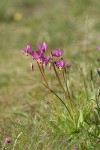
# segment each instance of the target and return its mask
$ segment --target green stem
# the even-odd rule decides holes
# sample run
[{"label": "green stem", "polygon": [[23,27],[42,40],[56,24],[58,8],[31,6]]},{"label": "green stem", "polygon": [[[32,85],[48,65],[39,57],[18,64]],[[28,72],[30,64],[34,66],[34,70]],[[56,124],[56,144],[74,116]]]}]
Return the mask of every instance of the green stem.
[{"label": "green stem", "polygon": [[56,70],[55,65],[52,59],[52,65],[55,72],[57,78],[60,86],[62,89],[63,93],[64,93],[67,100],[68,105],[70,112],[70,114],[73,114],[72,117],[73,115],[73,120],[76,120],[74,118],[73,108],[72,110],[72,105],[69,98],[68,97],[68,96],[63,86],[58,74]]},{"label": "green stem", "polygon": [[69,90],[68,85],[68,79],[67,81],[68,77],[67,79],[67,73],[65,67],[64,70],[64,78],[66,74],[65,83],[66,83],[66,87],[69,99],[71,99]]},{"label": "green stem", "polygon": [[[52,62],[53,68],[55,72],[57,78],[60,86],[61,87],[64,94],[65,94],[66,98],[68,98],[67,93],[66,92],[63,86],[61,81],[57,72],[53,61]],[[70,102],[70,100],[68,99],[68,105]]]},{"label": "green stem", "polygon": [[46,84],[47,88],[48,88],[51,95],[53,104],[56,110],[60,117],[61,119],[62,117],[56,103],[55,102],[51,91],[48,83],[46,79],[46,77],[41,68],[38,62],[37,61],[38,67],[43,78]]},{"label": "green stem", "polygon": [[[73,118],[69,110],[69,109],[64,102],[54,91],[50,89],[51,92],[60,100],[67,110],[69,114],[73,121]],[[45,84],[42,83],[44,86],[48,88]]]}]

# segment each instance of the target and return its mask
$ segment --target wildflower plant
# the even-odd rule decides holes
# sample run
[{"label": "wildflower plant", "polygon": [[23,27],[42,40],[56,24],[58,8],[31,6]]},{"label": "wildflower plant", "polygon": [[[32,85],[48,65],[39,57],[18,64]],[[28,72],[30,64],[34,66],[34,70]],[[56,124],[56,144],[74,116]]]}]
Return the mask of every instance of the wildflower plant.
[{"label": "wildflower plant", "polygon": [[[67,73],[69,69],[70,65],[71,66],[68,61],[64,60],[63,57],[64,51],[60,49],[59,49],[52,51],[49,52],[49,56],[46,56],[46,53],[48,45],[44,42],[43,44],[39,43],[38,42],[37,50],[32,51],[30,44],[28,44],[25,50],[22,50],[22,53],[30,56],[33,61],[33,63],[31,65],[31,70],[34,70],[34,61],[36,61],[38,67],[41,75],[44,80],[44,82],[42,83],[49,91],[51,95],[51,99],[57,113],[57,115],[61,118],[59,119],[64,119],[64,117],[58,105],[57,101],[54,96],[56,96],[56,98],[60,100],[60,101],[63,105],[67,111],[69,119],[71,119],[74,123],[75,127],[76,125],[74,110],[74,105],[70,97],[69,91],[67,85],[67,91],[65,90],[65,86],[62,81],[67,82]],[[56,92],[52,90],[52,87],[50,87],[49,83],[46,76],[46,72],[45,69],[47,66],[50,70],[51,72],[51,68],[53,70],[56,78],[59,84],[59,90],[60,88],[63,94],[63,98],[60,97]]]},{"label": "wildflower plant", "polygon": [[[98,100],[100,95],[100,92],[98,95],[94,89],[94,83],[92,67],[91,66],[90,73],[90,85],[89,89],[85,79],[86,78],[83,72],[81,67],[79,67],[80,75],[82,79],[83,85],[83,87],[82,92],[77,95],[73,90],[73,88],[71,91],[68,85],[69,70],[71,66],[71,65],[68,61],[63,59],[64,50],[60,49],[54,50],[48,52],[48,56],[47,53],[48,45],[44,42],[43,44],[39,43],[36,50],[32,50],[30,44],[27,45],[26,49],[21,51],[24,55],[25,54],[31,58],[33,62],[31,64],[31,71],[35,71],[34,67],[35,68],[34,64],[37,64],[37,66],[39,70],[44,82],[41,82],[46,88],[49,91],[51,98],[52,103],[55,109],[56,115],[56,123],[53,123],[55,122],[51,120],[51,125],[54,130],[57,130],[57,133],[61,131],[62,132],[70,134],[70,140],[74,139],[74,136],[77,141],[81,135],[82,139],[82,140],[80,140],[81,145],[83,142],[83,139],[87,139],[87,140],[84,145],[88,145],[89,148],[90,144],[90,142],[92,146],[96,143],[91,143],[91,141],[95,141],[100,137],[98,129],[100,126],[98,125],[94,125],[94,123],[91,124],[92,120],[89,116],[90,115],[95,116],[96,114],[96,117],[98,123],[100,118],[100,114],[99,112],[100,108]],[[50,74],[52,70],[54,74],[59,86],[58,87],[60,91],[60,93],[56,92],[53,88],[49,83],[48,78],[47,80],[46,68],[48,68]],[[93,105],[97,108],[93,111],[90,110]],[[84,101],[80,100],[84,98]],[[95,129],[96,131],[96,136],[95,133]]]}]

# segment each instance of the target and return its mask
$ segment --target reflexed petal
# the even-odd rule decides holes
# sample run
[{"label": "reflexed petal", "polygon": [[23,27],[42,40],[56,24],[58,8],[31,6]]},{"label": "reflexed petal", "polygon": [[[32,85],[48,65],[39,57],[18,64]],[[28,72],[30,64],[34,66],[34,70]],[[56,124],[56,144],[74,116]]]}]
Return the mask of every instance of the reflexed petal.
[{"label": "reflexed petal", "polygon": [[34,57],[36,61],[41,61],[39,60],[43,59],[43,57],[44,57],[42,53],[41,54],[38,50],[34,52]]},{"label": "reflexed petal", "polygon": [[38,49],[42,52],[40,53],[44,53],[45,52],[47,48],[47,45],[44,41],[43,45],[39,43],[38,44]]},{"label": "reflexed petal", "polygon": [[28,44],[26,49],[28,54],[29,53],[31,52],[31,48],[30,44]]},{"label": "reflexed petal", "polygon": [[55,62],[55,65],[59,68],[61,69],[65,67],[67,63],[66,61],[61,61],[59,60]]},{"label": "reflexed petal", "polygon": [[41,52],[42,46],[39,42],[38,44],[38,48]]},{"label": "reflexed petal", "polygon": [[43,46],[43,50],[44,48],[46,52],[47,46],[47,45],[44,41]]},{"label": "reflexed petal", "polygon": [[61,57],[63,53],[63,50],[59,49],[58,50],[54,50],[54,53],[52,53],[52,56],[59,57]]},{"label": "reflexed petal", "polygon": [[21,50],[21,51],[24,55],[26,52],[26,50]]}]

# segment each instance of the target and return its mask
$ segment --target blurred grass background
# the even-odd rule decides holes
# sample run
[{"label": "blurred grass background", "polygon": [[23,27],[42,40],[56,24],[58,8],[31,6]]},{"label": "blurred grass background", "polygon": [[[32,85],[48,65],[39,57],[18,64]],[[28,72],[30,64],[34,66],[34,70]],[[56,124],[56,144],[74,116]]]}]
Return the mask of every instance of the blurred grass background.
[{"label": "blurred grass background", "polygon": [[38,42],[46,42],[49,46],[48,50],[52,50],[56,48],[60,48],[65,50],[65,58],[67,58],[72,65],[78,64],[88,64],[95,63],[97,58],[99,54],[96,50],[96,48],[100,43],[100,21],[99,17],[100,13],[100,0],[75,0],[77,1],[71,0],[16,0],[18,1],[12,0],[4,0],[0,2],[0,116],[7,116],[11,111],[16,110],[20,110],[26,102],[34,103],[39,101],[44,99],[45,93],[42,92],[42,88],[39,83],[39,79],[40,79],[37,68],[35,72],[31,72],[30,65],[31,61],[29,58],[25,57],[21,54],[21,49],[25,49],[28,42],[32,43],[33,49],[36,49]]}]

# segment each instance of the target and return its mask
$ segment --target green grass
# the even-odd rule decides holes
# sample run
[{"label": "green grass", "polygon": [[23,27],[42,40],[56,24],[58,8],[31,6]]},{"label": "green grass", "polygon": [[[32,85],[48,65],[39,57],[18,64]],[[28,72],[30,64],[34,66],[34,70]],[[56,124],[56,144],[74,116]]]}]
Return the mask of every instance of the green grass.
[{"label": "green grass", "polygon": [[[95,140],[90,137],[88,133],[86,134],[87,130],[93,129],[93,133],[98,130],[96,124],[100,124],[99,120],[96,120],[97,117],[94,110],[96,104],[91,101],[87,102],[83,88],[83,81],[80,74],[79,67],[80,65],[83,70],[85,75],[85,79],[88,91],[89,98],[94,96],[97,91],[100,84],[100,77],[97,72],[100,66],[100,60],[98,61],[100,54],[96,49],[97,46],[100,45],[100,34],[99,36],[100,29],[100,25],[99,16],[100,12],[99,7],[100,3],[99,0],[75,0],[77,1],[69,0],[47,0],[31,0],[27,1],[25,0],[19,1],[7,0],[3,0],[0,4],[0,148],[4,145],[4,141],[5,137],[11,137],[12,140],[11,144],[6,145],[8,150],[13,149],[14,143],[17,136],[22,132],[15,147],[15,150],[61,150],[71,150],[75,147],[80,146],[80,149],[85,150],[95,150],[93,149],[99,150],[99,144],[100,143],[96,144]],[[21,49],[25,49],[27,43],[30,42],[35,50],[38,42],[45,42],[49,44],[49,51],[59,47],[65,50],[64,58],[68,60],[72,66],[70,72],[70,82],[71,89],[74,93],[74,100],[79,103],[82,108],[86,103],[86,110],[84,107],[84,114],[88,115],[92,114],[91,119],[87,119],[90,123],[91,126],[82,127],[84,132],[74,138],[67,134],[66,133],[66,127],[60,131],[57,127],[60,124],[57,118],[48,93],[46,89],[40,83],[41,80],[38,69],[35,65],[35,71],[31,72],[30,66],[31,60],[21,54]],[[94,93],[91,92],[90,85],[90,67],[92,63],[93,77],[95,85]],[[48,71],[48,76],[50,85],[59,92],[58,83],[54,82],[54,75],[49,75]],[[22,14],[22,20],[18,21],[14,21],[14,15],[18,12]],[[90,144],[89,138],[93,141],[93,145]],[[93,112],[89,111],[89,110],[93,109]],[[52,121],[54,121],[54,126],[52,122]],[[88,142],[86,143],[86,138]]]}]

